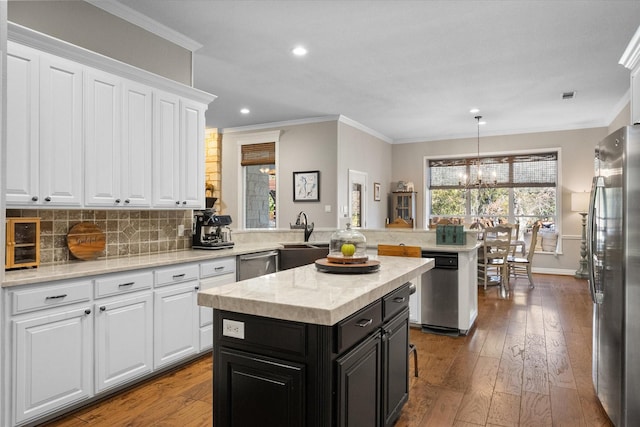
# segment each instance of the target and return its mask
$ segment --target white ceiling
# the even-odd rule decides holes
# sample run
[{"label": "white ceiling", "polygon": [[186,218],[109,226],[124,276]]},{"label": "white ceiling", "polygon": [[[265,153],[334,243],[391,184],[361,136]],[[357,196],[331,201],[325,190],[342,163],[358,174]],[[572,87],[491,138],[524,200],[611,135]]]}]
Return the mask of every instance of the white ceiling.
[{"label": "white ceiling", "polygon": [[[326,1],[118,0],[123,4],[203,45],[194,55],[194,86],[218,96],[207,111],[207,127],[228,128],[341,114],[385,136],[389,141],[404,142],[474,136],[477,126],[469,108],[478,107],[487,122],[481,134],[506,134],[606,126],[628,101],[629,71],[617,63],[640,23],[640,1],[603,0],[497,1],[460,0],[434,1]],[[310,53],[304,58],[292,57],[290,50],[299,43],[307,47]],[[562,92],[577,91],[574,100],[561,100]],[[238,111],[245,106],[252,112],[244,117]]]}]

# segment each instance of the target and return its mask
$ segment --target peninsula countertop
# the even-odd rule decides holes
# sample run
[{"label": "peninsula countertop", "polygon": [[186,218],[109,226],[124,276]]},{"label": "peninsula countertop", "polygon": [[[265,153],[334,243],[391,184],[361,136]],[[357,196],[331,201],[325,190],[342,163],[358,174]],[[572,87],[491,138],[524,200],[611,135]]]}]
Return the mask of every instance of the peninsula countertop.
[{"label": "peninsula countertop", "polygon": [[362,274],[335,274],[320,272],[312,264],[214,288],[198,292],[198,304],[216,309],[284,320],[331,326],[418,276],[434,267],[434,260],[430,258],[414,258],[379,256],[370,256],[380,261],[380,268],[377,272]]}]

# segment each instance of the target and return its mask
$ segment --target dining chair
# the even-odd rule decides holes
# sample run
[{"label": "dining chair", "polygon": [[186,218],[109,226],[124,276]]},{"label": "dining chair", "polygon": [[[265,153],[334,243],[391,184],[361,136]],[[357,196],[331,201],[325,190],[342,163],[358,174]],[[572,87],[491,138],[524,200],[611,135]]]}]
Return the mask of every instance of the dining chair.
[{"label": "dining chair", "polygon": [[510,252],[510,247],[512,236],[512,228],[504,225],[499,225],[494,227],[488,227],[484,229],[482,243],[479,250],[478,257],[478,277],[486,290],[488,285],[501,285],[504,289],[508,288],[508,267],[507,258]]},{"label": "dining chair", "polygon": [[[422,257],[422,250],[420,246],[407,246],[403,244],[397,245],[390,245],[378,244],[378,255],[389,256],[396,256],[415,257],[419,258]],[[416,346],[412,343],[407,344],[409,348],[408,352],[409,356],[414,355],[414,376],[418,378],[418,356]],[[411,295],[416,291],[414,286]]]},{"label": "dining chair", "polygon": [[516,255],[516,251],[520,248],[520,251],[523,256],[525,255],[525,251],[523,245],[522,247],[523,242],[518,239],[519,233],[519,223],[508,223],[500,224],[512,228],[511,245],[511,255],[514,256]]},{"label": "dining chair", "polygon": [[531,271],[533,258],[538,232],[540,228],[540,222],[536,222],[532,229],[531,237],[531,241],[525,257],[517,257],[514,255],[509,255],[507,258],[507,262],[509,266],[510,273],[516,280],[519,275],[526,275],[529,281],[529,285],[530,289],[534,289],[534,285]]}]

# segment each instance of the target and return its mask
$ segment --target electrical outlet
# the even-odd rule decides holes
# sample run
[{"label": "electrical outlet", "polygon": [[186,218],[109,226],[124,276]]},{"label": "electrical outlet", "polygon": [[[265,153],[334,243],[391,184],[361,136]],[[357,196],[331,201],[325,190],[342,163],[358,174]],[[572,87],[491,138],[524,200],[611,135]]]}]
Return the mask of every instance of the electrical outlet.
[{"label": "electrical outlet", "polygon": [[325,204],[324,209],[326,213],[330,213],[331,211],[331,205],[326,205]]},{"label": "electrical outlet", "polygon": [[230,320],[228,319],[223,319],[223,336],[233,337],[240,339],[244,339],[244,322]]}]

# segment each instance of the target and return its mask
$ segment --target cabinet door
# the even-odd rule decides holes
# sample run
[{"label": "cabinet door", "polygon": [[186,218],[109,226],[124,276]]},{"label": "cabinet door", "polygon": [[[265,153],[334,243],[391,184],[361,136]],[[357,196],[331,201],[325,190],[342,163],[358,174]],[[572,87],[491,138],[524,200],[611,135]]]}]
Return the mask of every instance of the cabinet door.
[{"label": "cabinet door", "polygon": [[95,369],[96,393],[101,392],[152,371],[153,361],[153,297],[151,292],[146,292],[129,298],[110,299],[95,304],[94,308],[96,325],[95,348]]},{"label": "cabinet door", "polygon": [[120,79],[112,75],[94,70],[88,70],[86,74],[85,95],[86,99],[85,106],[85,204],[89,206],[114,206],[120,203],[120,168],[121,126],[120,122],[121,114],[121,83]]},{"label": "cabinet door", "polygon": [[124,206],[143,207],[151,207],[152,151],[152,93],[150,88],[126,80],[123,85],[123,118],[121,160],[121,198]]},{"label": "cabinet door", "polygon": [[192,281],[180,285],[170,286],[155,291],[154,312],[154,369],[167,365],[191,355],[196,354],[198,350],[198,313],[196,301],[198,282]]},{"label": "cabinet door", "polygon": [[157,207],[175,207],[181,205],[179,194],[180,160],[179,133],[179,97],[161,92],[155,92],[153,105],[153,204]]},{"label": "cabinet door", "polygon": [[[283,360],[267,358],[253,353],[246,353],[222,347],[219,353],[220,378],[219,387],[214,390],[215,407],[214,416],[214,425],[224,425],[247,426],[259,425],[264,427],[301,426],[305,424],[304,404],[305,400],[305,370],[303,365]],[[365,426],[374,424],[359,424]]]},{"label": "cabinet door", "polygon": [[381,398],[381,341],[380,332],[373,334],[359,345],[336,361],[337,369],[337,390],[338,398],[337,402],[338,422],[339,427],[356,426],[379,426],[381,418],[380,404]]},{"label": "cabinet door", "polygon": [[6,204],[30,205],[37,204],[39,192],[38,178],[39,152],[39,58],[36,51],[8,42],[7,65],[7,148],[6,175]]},{"label": "cabinet door", "polygon": [[392,426],[399,416],[402,408],[408,399],[408,353],[409,311],[406,309],[397,316],[383,326],[382,345],[383,360],[382,365],[382,405],[384,426]]},{"label": "cabinet door", "polygon": [[[201,352],[212,347],[213,343],[213,309],[209,307],[201,307],[199,309],[199,324],[200,328],[199,335],[199,350]],[[235,272],[231,272],[231,273],[200,280],[200,290],[204,290],[236,282]]]},{"label": "cabinet door", "polygon": [[82,98],[82,65],[46,54],[40,54],[40,173],[39,180],[41,204],[48,205],[80,206],[82,202],[83,176],[83,142],[82,137],[83,121]]},{"label": "cabinet door", "polygon": [[180,143],[180,158],[181,162],[180,181],[180,202],[182,207],[193,208],[204,208],[204,138],[205,118],[204,114],[205,108],[201,104],[185,100],[181,100],[180,105],[180,130],[181,134]]},{"label": "cabinet door", "polygon": [[13,370],[14,422],[19,423],[45,414],[67,405],[91,397],[93,364],[92,351],[92,316],[89,307],[60,310],[13,321]]}]

